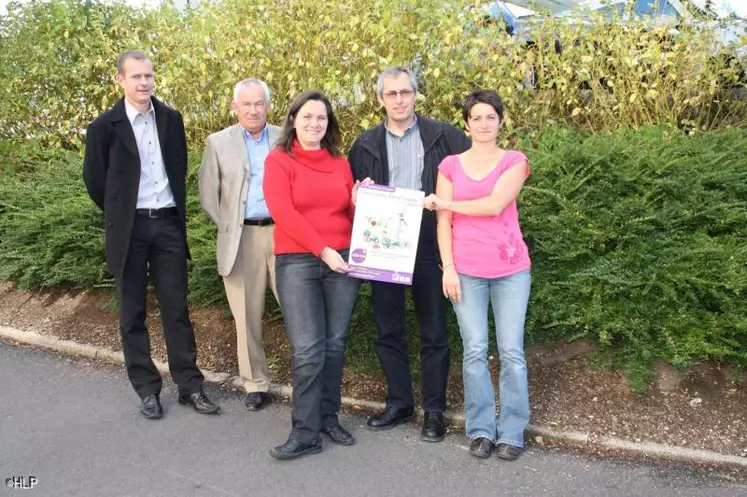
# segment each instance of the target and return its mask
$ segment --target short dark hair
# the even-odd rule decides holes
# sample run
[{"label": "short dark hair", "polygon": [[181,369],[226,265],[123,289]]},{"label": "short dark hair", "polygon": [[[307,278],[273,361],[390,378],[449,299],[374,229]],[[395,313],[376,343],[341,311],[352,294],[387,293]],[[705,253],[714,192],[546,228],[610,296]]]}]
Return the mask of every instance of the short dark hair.
[{"label": "short dark hair", "polygon": [[281,130],[281,134],[277,142],[277,147],[291,155],[292,146],[297,137],[294,126],[295,118],[302,107],[309,101],[321,101],[325,106],[328,120],[325,134],[321,141],[321,147],[329,151],[332,156],[337,157],[341,155],[340,148],[340,132],[338,123],[336,119],[329,99],[319,90],[307,90],[297,96],[293,101],[290,107]]},{"label": "short dark hair", "polygon": [[465,99],[463,106],[463,118],[466,123],[470,116],[472,107],[479,103],[484,103],[489,105],[494,108],[501,122],[504,120],[504,105],[502,100],[498,93],[492,90],[478,89],[469,94]]},{"label": "short dark hair", "polygon": [[119,74],[124,74],[124,64],[127,59],[144,60],[149,60],[146,54],[140,51],[135,50],[131,50],[123,53],[118,57],[117,64],[117,69]]}]

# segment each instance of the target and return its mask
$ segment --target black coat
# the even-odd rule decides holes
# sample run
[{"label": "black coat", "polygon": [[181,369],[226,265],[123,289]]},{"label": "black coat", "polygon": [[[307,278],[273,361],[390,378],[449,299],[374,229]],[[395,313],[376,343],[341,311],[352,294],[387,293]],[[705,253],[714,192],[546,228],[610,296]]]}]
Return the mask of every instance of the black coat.
[{"label": "black coat", "polygon": [[[116,279],[122,277],[135,216],[140,178],[140,161],[134,133],[126,114],[123,98],[109,110],[90,123],[87,129],[85,153],[83,168],[83,179],[90,197],[103,212],[105,221],[105,244],[108,269]],[[164,164],[169,183],[181,220],[186,249],[186,190],[187,150],[185,130],[181,114],[151,96],[155,114],[159,140]]]},{"label": "black coat", "polygon": [[[464,132],[444,122],[427,118],[417,115],[417,120],[424,151],[424,166],[421,178],[423,192],[427,195],[435,192],[438,168],[443,159],[449,155],[459,154],[470,148],[471,142]],[[349,151],[348,158],[355,180],[362,180],[369,176],[376,184],[389,185],[389,169],[386,142],[386,129],[383,123],[358,137]],[[417,261],[440,260],[436,239],[436,213],[424,209],[417,255]]]}]

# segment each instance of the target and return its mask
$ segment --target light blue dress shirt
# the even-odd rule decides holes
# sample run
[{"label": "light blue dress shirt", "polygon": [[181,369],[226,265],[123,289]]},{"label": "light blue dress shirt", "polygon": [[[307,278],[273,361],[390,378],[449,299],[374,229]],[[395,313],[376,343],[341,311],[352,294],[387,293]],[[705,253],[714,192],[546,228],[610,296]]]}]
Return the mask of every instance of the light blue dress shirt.
[{"label": "light blue dress shirt", "polygon": [[255,140],[247,130],[243,130],[245,144],[250,167],[249,186],[247,192],[247,198],[244,216],[245,219],[262,219],[271,217],[265,202],[262,186],[264,171],[265,158],[269,154],[270,148],[267,126],[265,126],[259,138]]}]

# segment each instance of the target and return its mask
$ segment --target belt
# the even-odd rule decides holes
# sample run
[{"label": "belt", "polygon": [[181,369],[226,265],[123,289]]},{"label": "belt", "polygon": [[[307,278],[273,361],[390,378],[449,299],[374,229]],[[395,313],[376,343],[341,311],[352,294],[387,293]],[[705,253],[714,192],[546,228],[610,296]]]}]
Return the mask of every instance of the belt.
[{"label": "belt", "polygon": [[179,212],[177,207],[166,207],[168,208],[154,209],[136,209],[136,214],[139,215],[146,216],[151,219],[163,218],[175,216],[179,216]]},{"label": "belt", "polygon": [[253,226],[266,226],[274,224],[274,220],[271,218],[264,218],[262,219],[245,219],[243,223],[244,225]]}]

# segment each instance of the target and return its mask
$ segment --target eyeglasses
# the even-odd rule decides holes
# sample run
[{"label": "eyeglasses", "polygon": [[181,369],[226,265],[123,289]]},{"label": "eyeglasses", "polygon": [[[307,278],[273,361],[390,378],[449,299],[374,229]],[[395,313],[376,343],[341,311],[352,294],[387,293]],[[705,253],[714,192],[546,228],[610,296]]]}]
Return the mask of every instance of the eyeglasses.
[{"label": "eyeglasses", "polygon": [[414,90],[410,89],[402,89],[404,90],[394,91],[395,90],[383,92],[384,99],[391,100],[396,100],[398,96],[403,99],[408,99],[414,95]]}]

